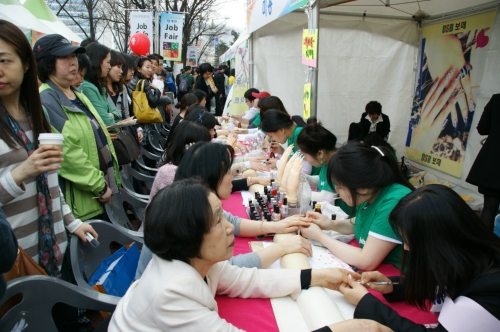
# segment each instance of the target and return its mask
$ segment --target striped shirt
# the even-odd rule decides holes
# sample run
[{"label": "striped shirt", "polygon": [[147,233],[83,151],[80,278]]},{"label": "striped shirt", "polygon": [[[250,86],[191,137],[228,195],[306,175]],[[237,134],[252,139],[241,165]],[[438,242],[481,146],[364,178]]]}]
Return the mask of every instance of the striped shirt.
[{"label": "striped shirt", "polygon": [[[25,181],[21,187],[17,186],[11,175],[11,171],[23,163],[28,157],[27,150],[23,147],[12,149],[0,138],[0,207],[4,212],[17,238],[19,246],[23,248],[37,263],[39,262],[38,249],[38,202],[36,184],[36,178],[31,178]],[[58,262],[58,267],[62,266],[62,262],[67,245],[67,241],[64,224],[71,233],[75,231],[82,223],[79,219],[75,219],[64,199],[60,193],[58,181],[58,176],[56,171],[51,171],[48,177],[49,188],[52,199],[52,213],[54,225],[54,231],[62,254],[61,258]],[[17,120],[29,139],[33,142],[33,133],[27,119]]]}]

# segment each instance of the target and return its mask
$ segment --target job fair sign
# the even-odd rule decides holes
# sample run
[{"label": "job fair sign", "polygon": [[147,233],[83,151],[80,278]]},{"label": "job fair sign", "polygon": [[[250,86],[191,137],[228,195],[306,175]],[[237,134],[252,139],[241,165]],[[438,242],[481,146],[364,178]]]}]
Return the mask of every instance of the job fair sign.
[{"label": "job fair sign", "polygon": [[182,35],[184,19],[184,14],[163,13],[161,14],[160,33],[160,45],[162,53],[164,60],[177,61],[181,61],[182,51]]}]

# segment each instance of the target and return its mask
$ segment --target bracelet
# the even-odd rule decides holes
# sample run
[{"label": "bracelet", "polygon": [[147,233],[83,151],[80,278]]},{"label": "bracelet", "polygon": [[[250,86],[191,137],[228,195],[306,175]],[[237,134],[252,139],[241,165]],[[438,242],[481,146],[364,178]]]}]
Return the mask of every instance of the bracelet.
[{"label": "bracelet", "polygon": [[249,188],[252,184],[253,186],[253,182],[251,177],[248,177],[247,180],[247,185]]},{"label": "bracelet", "polygon": [[263,229],[263,227],[264,221],[261,221],[260,228],[262,235],[266,235],[266,234]]}]

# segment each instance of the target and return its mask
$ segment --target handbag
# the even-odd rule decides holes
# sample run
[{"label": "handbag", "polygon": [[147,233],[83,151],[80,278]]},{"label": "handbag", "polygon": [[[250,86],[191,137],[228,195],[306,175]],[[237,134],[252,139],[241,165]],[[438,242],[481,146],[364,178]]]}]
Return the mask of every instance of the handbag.
[{"label": "handbag", "polygon": [[[43,275],[47,276],[47,274],[43,268],[38,264],[20,247],[18,247],[18,252],[16,260],[11,270],[3,274],[3,276],[7,282],[14,279],[25,276],[36,275]],[[11,298],[0,307],[0,317],[4,317],[2,316],[13,307],[22,301],[22,294],[17,294]]]},{"label": "handbag", "polygon": [[126,292],[134,280],[140,256],[140,252],[135,242],[128,246],[124,246],[105,259],[94,273],[88,282],[89,286],[102,293],[120,297],[124,296]]},{"label": "handbag", "polygon": [[136,88],[132,93],[132,98],[133,110],[135,115],[138,122],[144,124],[155,123],[159,123],[164,121],[158,109],[156,108],[151,108],[149,105],[146,93],[144,90],[145,80],[139,80],[136,86]]},{"label": "handbag", "polygon": [[117,137],[113,142],[113,144],[119,165],[123,165],[128,164],[135,160],[139,156],[140,152],[137,142],[133,135],[126,131],[122,130],[118,132]]}]

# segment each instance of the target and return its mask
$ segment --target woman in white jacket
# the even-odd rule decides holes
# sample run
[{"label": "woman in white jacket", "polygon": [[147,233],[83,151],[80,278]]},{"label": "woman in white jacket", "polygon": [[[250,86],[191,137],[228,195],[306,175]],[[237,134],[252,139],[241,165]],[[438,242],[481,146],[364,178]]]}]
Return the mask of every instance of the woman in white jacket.
[{"label": "woman in white jacket", "polygon": [[337,290],[341,283],[347,283],[349,273],[358,278],[357,274],[340,269],[304,270],[260,270],[256,268],[240,268],[229,264],[227,260],[233,255],[234,244],[233,225],[229,223],[222,213],[222,204],[215,194],[202,182],[196,179],[179,180],[160,191],[147,208],[144,237],[145,243],[153,253],[153,258],[140,279],[133,284],[119,303],[110,322],[109,331],[235,331],[239,329],[218,316],[217,304],[214,298],[215,294],[224,294],[232,297],[253,298],[263,298],[289,296],[296,298],[301,290],[313,286],[321,286]]}]

